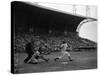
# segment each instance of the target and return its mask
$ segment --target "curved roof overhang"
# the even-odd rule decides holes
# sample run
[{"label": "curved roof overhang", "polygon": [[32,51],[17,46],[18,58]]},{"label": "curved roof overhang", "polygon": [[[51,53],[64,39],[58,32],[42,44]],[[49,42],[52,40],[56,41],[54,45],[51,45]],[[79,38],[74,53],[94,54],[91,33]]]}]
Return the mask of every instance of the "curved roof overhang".
[{"label": "curved roof overhang", "polygon": [[[71,14],[67,13],[69,14],[65,13],[56,11],[44,8],[42,8],[42,7],[27,3],[15,1],[11,3],[12,7],[12,14],[13,12],[12,16],[15,16],[11,18],[13,19],[15,23],[14,24],[17,31],[20,29],[22,32],[22,30],[25,31],[29,28],[31,27],[36,28],[40,28],[46,31],[50,29],[55,30],[62,31],[66,30],[64,31],[75,32],[76,32],[76,30],[81,21],[83,21],[83,20],[88,18],[90,19],[94,19],[92,18],[81,16]],[[95,18],[94,20],[96,20]]]},{"label": "curved roof overhang", "polygon": [[77,27],[76,32],[80,32],[79,31],[82,25],[84,25],[86,23],[97,21],[96,19],[92,19],[86,18],[88,19],[85,19],[82,21],[80,23]]}]

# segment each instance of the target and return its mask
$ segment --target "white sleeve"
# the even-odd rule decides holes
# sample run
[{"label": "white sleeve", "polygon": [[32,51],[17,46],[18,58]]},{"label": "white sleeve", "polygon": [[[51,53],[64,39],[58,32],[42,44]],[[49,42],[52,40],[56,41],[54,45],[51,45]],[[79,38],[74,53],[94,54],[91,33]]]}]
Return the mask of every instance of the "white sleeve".
[{"label": "white sleeve", "polygon": [[66,42],[66,47],[68,47],[68,44]]}]

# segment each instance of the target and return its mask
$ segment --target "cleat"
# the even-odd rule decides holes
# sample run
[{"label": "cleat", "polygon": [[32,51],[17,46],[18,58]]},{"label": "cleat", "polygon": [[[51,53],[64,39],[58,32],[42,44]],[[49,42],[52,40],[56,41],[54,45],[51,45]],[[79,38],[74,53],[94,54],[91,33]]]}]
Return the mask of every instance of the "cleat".
[{"label": "cleat", "polygon": [[68,61],[74,61],[72,59]]},{"label": "cleat", "polygon": [[48,62],[50,60],[48,59],[45,61]]},{"label": "cleat", "polygon": [[48,60],[50,59],[45,59],[46,62],[50,61]]},{"label": "cleat", "polygon": [[24,63],[27,63],[25,60]]},{"label": "cleat", "polygon": [[56,58],[54,60],[56,61],[60,58]]},{"label": "cleat", "polygon": [[72,61],[71,57],[69,55],[68,59],[69,57],[69,61]]}]

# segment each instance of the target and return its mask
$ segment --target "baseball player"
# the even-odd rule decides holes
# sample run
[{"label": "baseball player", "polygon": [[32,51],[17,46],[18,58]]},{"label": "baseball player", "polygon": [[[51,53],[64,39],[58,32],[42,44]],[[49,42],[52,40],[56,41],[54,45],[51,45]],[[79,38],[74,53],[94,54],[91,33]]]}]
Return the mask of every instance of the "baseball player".
[{"label": "baseball player", "polygon": [[62,58],[66,55],[68,56],[69,61],[72,61],[71,57],[69,52],[66,51],[68,47],[68,45],[64,40],[61,45],[61,55],[53,60],[55,60],[55,61]]}]

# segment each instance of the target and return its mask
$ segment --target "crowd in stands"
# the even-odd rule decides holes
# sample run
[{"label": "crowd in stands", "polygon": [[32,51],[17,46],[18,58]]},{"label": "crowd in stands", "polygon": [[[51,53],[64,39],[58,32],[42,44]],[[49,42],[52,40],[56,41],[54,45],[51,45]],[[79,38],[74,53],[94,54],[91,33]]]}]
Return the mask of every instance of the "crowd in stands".
[{"label": "crowd in stands", "polygon": [[69,34],[66,36],[53,36],[55,35],[51,36],[44,35],[40,34],[42,35],[36,35],[29,33],[25,33],[21,34],[16,34],[14,37],[14,51],[17,52],[24,52],[25,51],[25,47],[27,43],[34,41],[36,41],[34,42],[39,44],[34,47],[38,47],[42,45],[48,46],[46,47],[48,48],[43,50],[45,50],[53,52],[54,51],[60,51],[60,47],[62,40],[65,40],[67,42],[68,46],[68,50],[72,51],[76,49],[74,48],[84,47],[88,46],[92,46],[95,45],[91,43],[87,43],[83,41],[83,39],[77,36],[73,35],[75,33],[70,33],[70,36]]}]

